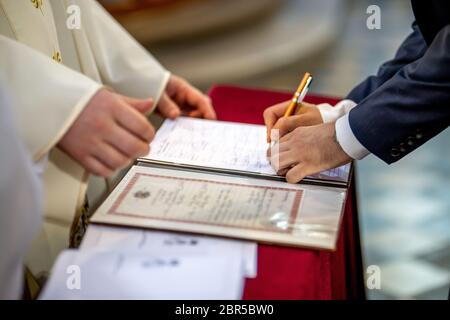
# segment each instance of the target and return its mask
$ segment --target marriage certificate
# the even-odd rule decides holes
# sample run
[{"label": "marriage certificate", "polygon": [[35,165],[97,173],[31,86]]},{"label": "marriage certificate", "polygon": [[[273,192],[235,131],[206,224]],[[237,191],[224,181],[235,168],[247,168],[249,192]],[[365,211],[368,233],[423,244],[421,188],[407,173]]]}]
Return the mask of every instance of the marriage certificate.
[{"label": "marriage certificate", "polygon": [[[329,210],[334,209],[335,216],[324,215],[324,221],[333,222],[330,229],[308,230],[308,217],[313,209],[308,203],[314,200],[316,189],[308,190],[301,186],[259,179],[243,178],[212,174],[142,166],[134,166],[93,216],[91,222],[196,233],[290,245],[305,246],[313,245],[333,249],[335,240],[334,233],[339,221],[340,211],[335,208],[341,208],[343,199],[340,192],[321,190],[321,197],[332,197],[332,201],[338,201],[329,204]],[[304,197],[309,194],[309,201]],[[330,235],[329,230],[334,231]]]}]

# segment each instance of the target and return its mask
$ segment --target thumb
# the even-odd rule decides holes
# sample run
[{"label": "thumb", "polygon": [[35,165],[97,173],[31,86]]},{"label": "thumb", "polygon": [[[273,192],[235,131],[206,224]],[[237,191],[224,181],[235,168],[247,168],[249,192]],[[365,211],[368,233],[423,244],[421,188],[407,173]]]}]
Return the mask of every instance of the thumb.
[{"label": "thumb", "polygon": [[168,118],[173,119],[177,117],[181,114],[181,112],[177,104],[165,93],[162,96],[158,105],[158,109],[162,116]]},{"label": "thumb", "polygon": [[138,111],[143,114],[150,112],[154,104],[154,99],[150,98],[144,100],[142,99],[138,99],[126,96],[121,96],[124,101],[133,107]]},{"label": "thumb", "polygon": [[278,129],[280,138],[293,131],[299,127],[310,126],[319,124],[317,119],[318,118],[311,114],[303,114],[301,115],[295,115],[293,116],[280,118],[274,126],[273,129]]},{"label": "thumb", "polygon": [[290,132],[291,132],[301,125],[301,117],[304,117],[302,116],[291,116],[287,117],[283,117],[278,120],[274,125],[272,130],[279,130],[279,138],[281,138]]}]

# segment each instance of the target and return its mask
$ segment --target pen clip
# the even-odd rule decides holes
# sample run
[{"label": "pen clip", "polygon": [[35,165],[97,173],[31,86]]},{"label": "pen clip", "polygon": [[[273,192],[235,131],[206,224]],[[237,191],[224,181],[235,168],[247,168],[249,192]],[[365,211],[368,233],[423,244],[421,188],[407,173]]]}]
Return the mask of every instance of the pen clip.
[{"label": "pen clip", "polygon": [[304,88],[300,94],[299,98],[297,100],[297,104],[303,103],[302,102],[306,95],[313,78],[310,76],[308,79]]}]

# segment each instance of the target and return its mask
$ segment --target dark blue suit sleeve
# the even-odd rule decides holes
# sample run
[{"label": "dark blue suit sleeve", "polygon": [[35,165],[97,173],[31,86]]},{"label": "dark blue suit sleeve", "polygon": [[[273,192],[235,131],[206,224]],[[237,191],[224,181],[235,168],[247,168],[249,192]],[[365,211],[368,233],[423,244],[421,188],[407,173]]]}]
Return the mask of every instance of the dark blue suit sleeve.
[{"label": "dark blue suit sleeve", "polygon": [[420,59],[405,66],[391,78],[359,103],[349,114],[350,127],[358,140],[371,152],[388,163],[395,162],[430,139],[450,125],[450,25],[447,25],[437,34],[425,53]]},{"label": "dark blue suit sleeve", "polygon": [[404,41],[399,48],[394,58],[384,63],[379,69],[376,75],[370,76],[357,86],[348,94],[347,98],[358,103],[379,87],[385,82],[394,76],[401,68],[423,56],[427,48],[427,45],[423,38],[421,33],[415,21],[412,26],[413,31]]}]

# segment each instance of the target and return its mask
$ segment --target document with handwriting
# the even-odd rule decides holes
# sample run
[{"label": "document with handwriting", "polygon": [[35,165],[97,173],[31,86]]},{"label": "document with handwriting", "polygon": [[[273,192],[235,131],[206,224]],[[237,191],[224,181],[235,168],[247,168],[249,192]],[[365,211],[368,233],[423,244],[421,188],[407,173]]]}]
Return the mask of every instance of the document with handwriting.
[{"label": "document with handwriting", "polygon": [[[151,144],[150,153],[142,159],[202,167],[244,171],[276,177],[276,173],[268,161],[266,154],[269,145],[266,141],[266,126],[256,125],[180,117],[174,120],[166,120],[158,131],[154,140]],[[350,169],[350,164],[322,172],[312,178],[327,179],[347,182]]]},{"label": "document with handwriting", "polygon": [[162,256],[183,256],[208,257],[223,256],[239,254],[244,264],[245,274],[246,278],[254,278],[257,274],[257,246],[255,242],[243,241],[196,235],[138,229],[136,228],[122,228],[100,225],[91,224],[87,230],[80,247],[81,250],[114,251],[129,252]]},{"label": "document with handwriting", "polygon": [[[311,245],[330,249],[334,248],[340,215],[345,195],[345,191],[320,187],[313,188],[307,192],[301,185],[290,185],[282,182],[198,172],[192,172],[134,165],[92,217],[90,222],[203,234],[299,246],[307,246]],[[308,227],[309,216],[314,222],[314,233]],[[319,204],[321,213],[315,208]]]}]

